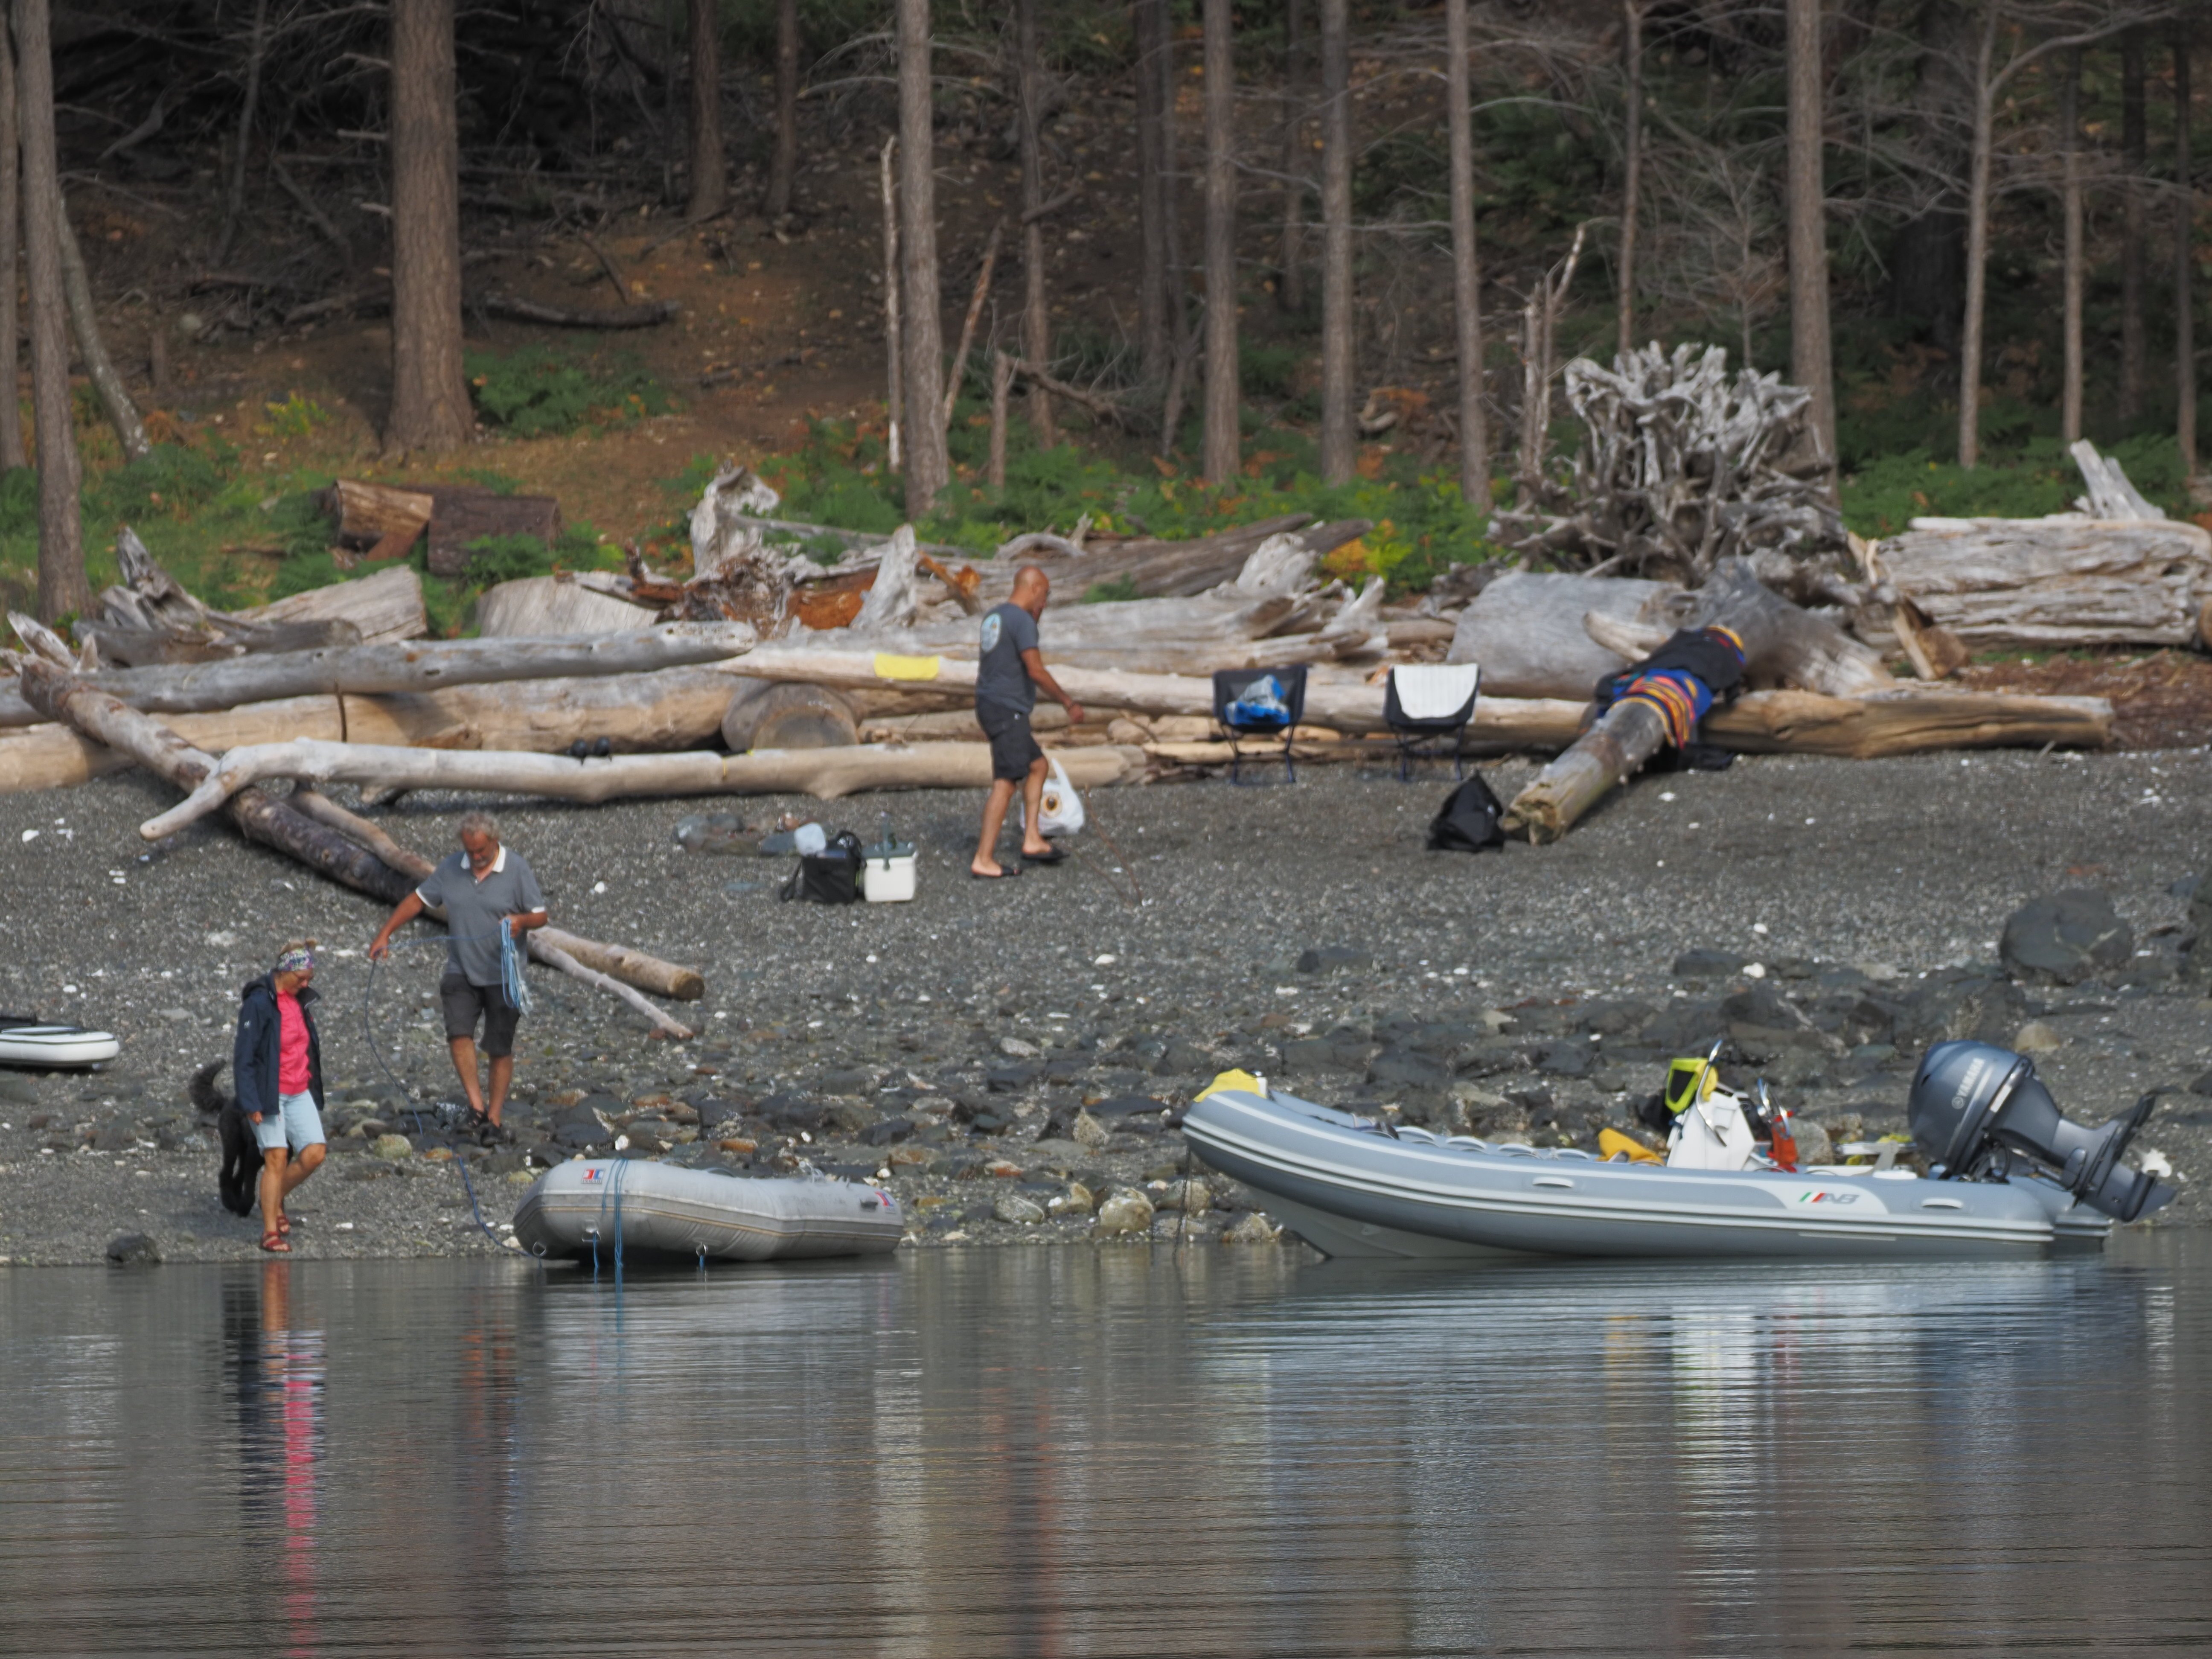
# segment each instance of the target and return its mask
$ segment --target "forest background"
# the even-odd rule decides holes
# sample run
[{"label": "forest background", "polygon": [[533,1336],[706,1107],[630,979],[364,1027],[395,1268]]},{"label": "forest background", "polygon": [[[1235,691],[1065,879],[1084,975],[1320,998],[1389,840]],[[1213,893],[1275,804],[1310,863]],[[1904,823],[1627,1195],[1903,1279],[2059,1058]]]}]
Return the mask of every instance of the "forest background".
[{"label": "forest background", "polygon": [[[1823,396],[1845,520],[1871,537],[1919,514],[2062,511],[2078,490],[2062,441],[2087,434],[2172,512],[2192,512],[2201,252],[2191,136],[2192,7],[2045,0],[1352,3],[1351,0],[514,0],[477,10],[442,0],[12,0],[0,108],[0,331],[21,344],[21,397],[0,404],[0,599],[66,617],[112,575],[112,537],[126,522],[204,599],[238,605],[353,574],[313,495],[336,476],[476,482],[559,497],[568,525],[556,545],[487,541],[462,577],[428,582],[437,625],[457,633],[487,582],[550,568],[618,565],[623,543],[681,569],[684,513],[720,458],[743,458],[782,489],[790,518],[872,532],[915,518],[927,537],[983,551],[1027,529],[1179,535],[1293,510],[1375,521],[1332,565],[1416,588],[1449,564],[1496,559],[1488,509],[1573,453],[1576,425],[1555,393],[1559,365],[1633,341],[1708,344]],[[39,469],[41,432],[66,433],[62,464]]]}]

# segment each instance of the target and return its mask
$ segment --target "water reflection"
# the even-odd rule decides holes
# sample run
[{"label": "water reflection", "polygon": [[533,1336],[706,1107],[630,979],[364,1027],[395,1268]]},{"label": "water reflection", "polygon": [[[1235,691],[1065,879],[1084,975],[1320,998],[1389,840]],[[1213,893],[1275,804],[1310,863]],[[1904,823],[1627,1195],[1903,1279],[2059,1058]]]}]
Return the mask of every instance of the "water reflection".
[{"label": "water reflection", "polygon": [[2129,1240],[2118,1259],[1929,1270],[1553,1264],[1466,1273],[1296,1264],[1265,1251],[1000,1251],[813,1267],[605,1279],[499,1264],[323,1265],[0,1277],[0,1384],[21,1408],[0,1433],[0,1646],[10,1651],[297,1653],[1362,1654],[1772,1652],[1778,1645],[1899,1648],[2196,1644],[2212,1532],[2201,1377],[2212,1357],[2212,1249],[2175,1235]]},{"label": "water reflection", "polygon": [[325,1352],[322,1330],[292,1317],[291,1262],[274,1260],[261,1264],[258,1286],[236,1279],[222,1287],[225,1380],[236,1412],[242,1532],[250,1547],[249,1572],[258,1593],[273,1595],[272,1623],[283,1633],[279,1650],[288,1655],[318,1655],[316,1559],[320,1468],[325,1431]]}]

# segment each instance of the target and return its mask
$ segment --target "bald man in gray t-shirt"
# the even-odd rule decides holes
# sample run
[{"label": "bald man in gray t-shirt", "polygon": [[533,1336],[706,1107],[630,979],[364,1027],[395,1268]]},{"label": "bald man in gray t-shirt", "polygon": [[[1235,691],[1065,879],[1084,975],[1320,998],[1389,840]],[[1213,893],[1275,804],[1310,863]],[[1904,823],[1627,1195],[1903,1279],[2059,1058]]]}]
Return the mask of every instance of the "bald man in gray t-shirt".
[{"label": "bald man in gray t-shirt", "polygon": [[988,611],[981,620],[975,694],[976,717],[991,744],[994,781],[985,806],[978,846],[970,866],[972,878],[998,879],[1020,875],[1022,866],[1001,866],[995,848],[1017,787],[1022,790],[1025,809],[1022,855],[1028,863],[1058,863],[1066,856],[1043,838],[1037,823],[1048,765],[1030,730],[1030,714],[1039,689],[1061,704],[1073,723],[1084,720],[1084,709],[1061,690],[1042,663],[1036,623],[1049,599],[1049,580],[1042,569],[1031,564],[1018,570],[1011,599]]}]

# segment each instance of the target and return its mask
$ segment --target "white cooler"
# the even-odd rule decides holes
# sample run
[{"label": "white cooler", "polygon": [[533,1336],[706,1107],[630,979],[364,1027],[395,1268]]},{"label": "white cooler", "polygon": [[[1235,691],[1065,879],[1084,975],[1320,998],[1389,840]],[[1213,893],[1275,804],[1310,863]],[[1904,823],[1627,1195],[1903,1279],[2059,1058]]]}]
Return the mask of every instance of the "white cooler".
[{"label": "white cooler", "polygon": [[869,903],[907,902],[915,898],[916,888],[916,853],[912,844],[894,843],[866,848],[860,878],[864,898]]}]

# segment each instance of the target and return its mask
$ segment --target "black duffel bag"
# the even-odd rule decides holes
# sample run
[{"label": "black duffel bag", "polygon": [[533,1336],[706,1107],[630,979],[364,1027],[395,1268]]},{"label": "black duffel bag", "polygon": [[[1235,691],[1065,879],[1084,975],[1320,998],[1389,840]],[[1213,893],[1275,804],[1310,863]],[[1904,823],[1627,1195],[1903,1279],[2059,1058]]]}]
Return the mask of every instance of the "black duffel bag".
[{"label": "black duffel bag", "polygon": [[858,836],[849,830],[842,830],[830,839],[820,854],[801,854],[798,866],[779,893],[782,901],[798,900],[829,904],[849,904],[860,899],[860,876],[863,860],[862,845]]}]

